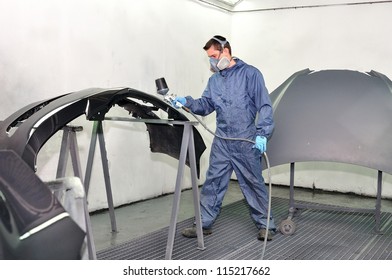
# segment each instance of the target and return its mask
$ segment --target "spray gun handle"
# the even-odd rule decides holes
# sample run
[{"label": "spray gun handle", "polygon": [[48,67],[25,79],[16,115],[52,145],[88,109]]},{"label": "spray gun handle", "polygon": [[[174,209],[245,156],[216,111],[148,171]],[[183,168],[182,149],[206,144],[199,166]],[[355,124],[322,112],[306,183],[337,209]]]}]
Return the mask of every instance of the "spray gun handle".
[{"label": "spray gun handle", "polygon": [[185,108],[182,103],[178,102],[180,101],[176,101],[176,96],[177,95],[172,95],[172,101],[174,101],[175,101],[175,103],[175,106],[179,108]]},{"label": "spray gun handle", "polygon": [[[164,98],[168,103],[173,104],[173,100],[174,102],[176,97],[174,94],[166,94]],[[176,103],[175,101],[175,106],[179,108],[182,108],[183,107],[183,103],[182,105],[181,103],[177,101]]]},{"label": "spray gun handle", "polygon": [[175,97],[173,95],[167,94],[164,96],[164,98],[168,103],[172,103],[173,100],[174,102]]}]

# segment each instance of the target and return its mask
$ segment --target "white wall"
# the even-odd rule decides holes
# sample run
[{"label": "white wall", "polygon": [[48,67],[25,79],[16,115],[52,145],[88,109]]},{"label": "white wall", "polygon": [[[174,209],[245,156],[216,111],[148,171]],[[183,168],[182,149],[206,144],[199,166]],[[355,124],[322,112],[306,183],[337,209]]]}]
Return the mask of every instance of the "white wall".
[{"label": "white wall", "polygon": [[[190,0],[167,0],[163,1],[149,0],[45,0],[0,0],[0,87],[1,91],[0,120],[29,103],[66,93],[92,87],[130,87],[155,95],[155,78],[165,77],[171,91],[180,95],[191,94],[199,97],[210,74],[208,60],[202,48],[207,40],[219,33],[229,36],[231,15],[227,13]],[[115,205],[152,197],[173,191],[175,182],[178,161],[161,154],[152,154],[149,149],[148,133],[144,124],[114,123],[105,122],[104,126]],[[38,160],[38,174],[44,181],[55,178],[61,133],[50,139],[41,151]],[[105,190],[99,152],[97,152],[89,196],[89,209],[94,210],[107,206]],[[78,133],[78,140],[80,147],[82,168],[85,169],[92,125],[81,117],[73,123],[83,125],[85,131]],[[202,165],[207,166],[209,150],[202,157]],[[190,187],[189,173],[185,175],[184,187]],[[200,173],[204,177],[205,169]]]},{"label": "white wall", "polygon": [[[235,54],[258,67],[264,74],[267,86],[271,92],[276,88],[293,73],[306,68],[313,70],[338,69],[347,69],[361,71],[375,70],[392,78],[392,58],[391,54],[392,44],[390,17],[392,13],[392,3],[384,4],[340,6],[334,6],[319,8],[302,8],[240,13],[234,13],[232,24],[232,35],[235,48]],[[353,166],[322,163],[297,164],[295,184],[300,186],[311,187],[348,192],[355,192],[360,194],[375,195],[376,191],[377,171]],[[289,166],[285,166],[274,168],[272,181],[277,184],[289,184]],[[281,7],[285,7],[298,5],[343,3],[349,1],[295,1],[280,1]],[[259,1],[244,1],[242,9],[268,8],[277,7],[277,1],[261,1],[266,5],[256,5]],[[383,196],[392,197],[392,180],[390,175],[384,174],[383,181],[384,185]],[[367,133],[365,127],[363,133]]]}]

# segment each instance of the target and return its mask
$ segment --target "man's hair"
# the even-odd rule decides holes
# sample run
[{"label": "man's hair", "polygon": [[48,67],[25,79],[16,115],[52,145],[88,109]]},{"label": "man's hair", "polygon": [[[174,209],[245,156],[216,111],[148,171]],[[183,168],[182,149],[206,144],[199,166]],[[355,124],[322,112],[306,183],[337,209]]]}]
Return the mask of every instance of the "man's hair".
[{"label": "man's hair", "polygon": [[[223,51],[223,48],[228,48],[230,56],[231,54],[231,48],[230,44],[226,39],[225,37],[218,35],[216,35],[208,41],[203,48],[206,52],[213,44],[214,48],[220,51]],[[223,47],[222,49],[222,45],[223,43]]]}]

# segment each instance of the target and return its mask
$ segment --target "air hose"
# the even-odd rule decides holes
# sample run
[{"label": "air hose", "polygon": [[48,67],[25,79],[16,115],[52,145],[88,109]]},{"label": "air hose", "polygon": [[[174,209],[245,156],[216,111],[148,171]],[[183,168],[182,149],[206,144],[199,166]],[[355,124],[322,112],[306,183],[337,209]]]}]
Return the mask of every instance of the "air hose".
[{"label": "air hose", "polygon": [[[269,199],[267,215],[266,234],[265,232],[263,247],[261,257],[261,259],[264,259],[265,249],[266,251],[267,238],[269,230],[269,225],[271,213],[271,195],[272,189],[271,176],[269,160],[266,152],[263,152],[263,155],[266,161],[268,173],[269,189]],[[255,141],[250,140],[245,138],[235,138],[225,137],[218,135],[209,129],[205,123],[195,114],[188,108],[184,107],[186,106],[181,106],[184,110],[192,115],[208,132],[214,136],[224,140],[237,141],[244,141],[249,142],[255,145]]]}]

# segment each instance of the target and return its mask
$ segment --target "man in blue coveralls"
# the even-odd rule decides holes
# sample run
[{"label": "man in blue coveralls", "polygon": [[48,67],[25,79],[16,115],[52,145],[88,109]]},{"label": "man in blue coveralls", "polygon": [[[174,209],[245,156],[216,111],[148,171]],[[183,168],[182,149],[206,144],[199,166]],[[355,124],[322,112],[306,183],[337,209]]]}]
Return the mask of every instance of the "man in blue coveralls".
[{"label": "man in blue coveralls", "polygon": [[[173,103],[179,102],[194,113],[203,116],[216,112],[216,134],[220,137],[214,137],[211,149],[209,165],[205,182],[202,188],[200,198],[203,235],[212,234],[212,226],[220,212],[223,199],[227,189],[233,170],[235,173],[241,190],[250,208],[250,215],[259,230],[257,239],[262,240],[267,236],[267,240],[271,240],[276,228],[272,214],[270,216],[269,229],[267,234],[266,229],[269,197],[262,173],[262,155],[266,150],[267,139],[269,139],[274,129],[273,112],[268,91],[266,88],[263,76],[259,70],[239,59],[232,56],[230,43],[223,37],[218,35],[208,41],[203,48],[210,60],[211,69],[214,73],[210,78],[206,88],[201,98],[195,99],[190,96],[184,97],[176,97]],[[182,230],[182,235],[191,238],[197,237],[196,226]],[[226,140],[221,138],[245,138],[255,142]]]}]

